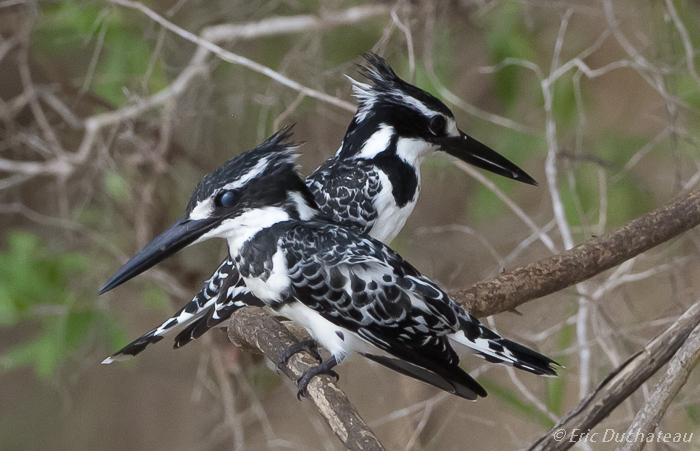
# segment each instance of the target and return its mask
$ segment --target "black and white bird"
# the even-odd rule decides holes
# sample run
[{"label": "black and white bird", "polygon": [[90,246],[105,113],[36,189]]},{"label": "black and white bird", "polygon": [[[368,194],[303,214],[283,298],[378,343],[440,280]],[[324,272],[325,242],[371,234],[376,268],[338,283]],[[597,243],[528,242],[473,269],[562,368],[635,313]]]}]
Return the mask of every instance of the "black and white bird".
[{"label": "black and white bird", "polygon": [[[321,212],[339,223],[356,229],[388,244],[398,235],[418,200],[421,185],[420,166],[425,158],[439,151],[443,151],[476,166],[525,183],[537,185],[526,172],[483,144],[458,130],[453,113],[440,100],[399,78],[383,58],[373,54],[365,54],[367,65],[360,69],[369,82],[363,83],[350,78],[359,103],[357,111],[336,154],[307,177],[306,182]],[[127,359],[141,352],[149,345],[162,340],[165,335],[175,333],[175,348],[183,346],[229,318],[234,311],[245,305],[260,305],[235,269],[231,259],[227,258],[192,300],[167,320],[106,359],[103,363]],[[114,288],[115,283],[108,283],[101,292]]]},{"label": "black and white bird", "polygon": [[485,389],[461,368],[453,344],[465,345],[489,361],[505,363],[538,375],[556,375],[556,362],[530,349],[501,337],[484,326],[432,282],[380,241],[352,228],[334,222],[320,212],[312,193],[295,170],[295,145],[286,143],[290,133],[284,129],[258,147],[228,161],[198,184],[183,215],[121,268],[114,277],[121,284],[190,244],[213,238],[226,238],[232,263],[254,296],[280,315],[290,318],[306,328],[310,335],[332,355],[329,359],[306,372],[299,380],[299,395],[303,395],[310,380],[317,374],[338,375],[331,369],[355,351],[387,367],[466,399],[487,395]]}]

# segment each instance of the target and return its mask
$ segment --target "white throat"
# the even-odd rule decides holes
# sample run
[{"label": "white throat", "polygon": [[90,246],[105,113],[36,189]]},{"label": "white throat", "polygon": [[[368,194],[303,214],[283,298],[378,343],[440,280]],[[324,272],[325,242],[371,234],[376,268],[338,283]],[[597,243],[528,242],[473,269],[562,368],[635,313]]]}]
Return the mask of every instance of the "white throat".
[{"label": "white throat", "polygon": [[437,146],[436,145],[417,138],[399,138],[396,145],[397,146],[396,155],[408,164],[414,167],[418,172],[420,166],[428,155],[437,150]]}]

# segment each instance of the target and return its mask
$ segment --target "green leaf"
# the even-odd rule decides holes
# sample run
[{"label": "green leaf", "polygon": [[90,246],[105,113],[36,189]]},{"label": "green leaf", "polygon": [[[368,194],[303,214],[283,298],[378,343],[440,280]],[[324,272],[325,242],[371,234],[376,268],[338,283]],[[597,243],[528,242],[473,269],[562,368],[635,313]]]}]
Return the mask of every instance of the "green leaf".
[{"label": "green leaf", "polygon": [[16,324],[19,320],[19,312],[17,307],[13,301],[12,303],[8,289],[0,284],[0,326],[5,326],[12,325]]},{"label": "green leaf", "polygon": [[0,357],[0,368],[8,370],[26,366],[33,366],[37,375],[42,379],[47,380],[52,376],[53,371],[61,356],[60,342],[54,339],[53,334],[46,334],[35,338],[22,345],[17,346]]},{"label": "green leaf", "polygon": [[[523,18],[522,6],[516,1],[504,1],[482,18],[486,32],[486,41],[491,54],[490,58],[493,64],[498,64],[507,58],[513,58],[533,61],[535,53],[531,40],[532,39],[527,30]],[[504,103],[507,108],[516,106],[519,95],[519,82],[523,69],[517,66],[509,65],[494,73],[495,86],[497,95]]]},{"label": "green leaf", "polygon": [[86,310],[82,311],[72,311],[67,314],[65,326],[65,345],[70,350],[75,350],[82,344],[88,333],[94,320],[95,312],[91,310]]},{"label": "green leaf", "polygon": [[553,88],[552,106],[553,114],[559,125],[569,126],[573,125],[578,116],[576,101],[576,97],[572,75],[569,73],[557,80]]},{"label": "green leaf", "polygon": [[695,426],[696,426],[700,425],[700,404],[693,404],[685,407],[686,413],[688,417]]},{"label": "green leaf", "polygon": [[378,19],[372,21],[334,28],[325,32],[322,40],[324,64],[327,68],[332,68],[356,59],[361,53],[371,49],[376,42],[380,39],[382,32],[382,19]]},{"label": "green leaf", "polygon": [[700,88],[697,82],[690,74],[681,71],[678,75],[675,81],[675,90],[678,94],[691,108],[691,109],[696,111],[700,110]]},{"label": "green leaf", "polygon": [[73,290],[71,282],[76,277],[86,281],[86,272],[89,268],[87,258],[81,254],[56,251],[50,248],[36,236],[27,232],[9,231],[7,235],[7,250],[0,250],[0,327],[27,324],[29,330],[36,331],[35,335],[0,356],[0,369],[7,370],[31,365],[38,377],[48,381],[59,366],[78,352],[93,328],[97,318],[104,315],[91,305],[81,305],[77,300],[86,298]]}]

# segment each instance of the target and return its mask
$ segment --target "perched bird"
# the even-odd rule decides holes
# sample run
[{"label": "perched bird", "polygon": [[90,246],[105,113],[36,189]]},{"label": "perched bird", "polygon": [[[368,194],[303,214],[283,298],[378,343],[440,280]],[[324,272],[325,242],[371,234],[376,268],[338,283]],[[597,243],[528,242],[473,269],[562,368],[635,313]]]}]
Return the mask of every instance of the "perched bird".
[{"label": "perched bird", "polygon": [[[466,399],[487,395],[485,389],[459,366],[459,358],[452,345],[457,343],[471,348],[489,361],[505,363],[538,375],[556,375],[556,362],[530,349],[501,337],[484,326],[431,281],[379,240],[331,220],[320,212],[313,195],[295,169],[295,145],[286,143],[290,133],[284,129],[259,146],[228,161],[198,184],[183,215],[121,268],[115,276],[118,282],[126,281],[190,244],[217,237],[226,239],[232,263],[254,296],[279,314],[289,318],[306,328],[310,335],[332,355],[329,359],[304,373],[299,381],[299,396],[303,395],[310,380],[318,374],[338,375],[331,369],[355,351],[387,367]],[[405,138],[397,138],[398,153],[406,149]]]},{"label": "perched bird", "polygon": [[[442,151],[481,168],[532,185],[537,184],[527,173],[488,147],[458,130],[452,112],[440,100],[399,78],[383,58],[373,54],[365,54],[366,65],[360,69],[369,82],[363,83],[350,79],[359,102],[358,109],[336,154],[307,177],[306,184],[313,196],[320,211],[341,224],[354,228],[388,244],[396,237],[416,204],[420,191],[420,165],[427,156]],[[175,347],[181,347],[227,319],[236,310],[245,305],[260,305],[260,301],[253,297],[235,268],[231,259],[227,258],[192,300],[167,320],[106,359],[103,363],[126,359],[143,351],[148,345],[160,341],[167,334],[176,332]],[[110,281],[102,291],[117,286]]]}]

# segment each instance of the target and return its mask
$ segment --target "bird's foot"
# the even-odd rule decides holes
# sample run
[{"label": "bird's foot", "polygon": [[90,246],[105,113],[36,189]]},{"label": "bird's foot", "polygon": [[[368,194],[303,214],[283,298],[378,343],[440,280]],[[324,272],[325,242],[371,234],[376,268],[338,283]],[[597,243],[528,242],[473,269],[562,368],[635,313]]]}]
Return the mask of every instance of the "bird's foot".
[{"label": "bird's foot", "polygon": [[306,351],[320,363],[323,361],[320,355],[317,350],[317,343],[313,340],[304,340],[295,343],[286,348],[282,353],[279,358],[276,367],[278,371],[282,365],[286,364],[293,355],[297,353],[302,351]]},{"label": "bird's foot", "polygon": [[303,373],[301,377],[297,380],[298,386],[298,390],[297,397],[299,400],[307,394],[307,387],[310,382],[315,376],[325,374],[334,377],[337,382],[340,376],[331,369],[338,364],[336,359],[333,355],[331,358],[317,366],[311,368]]}]

